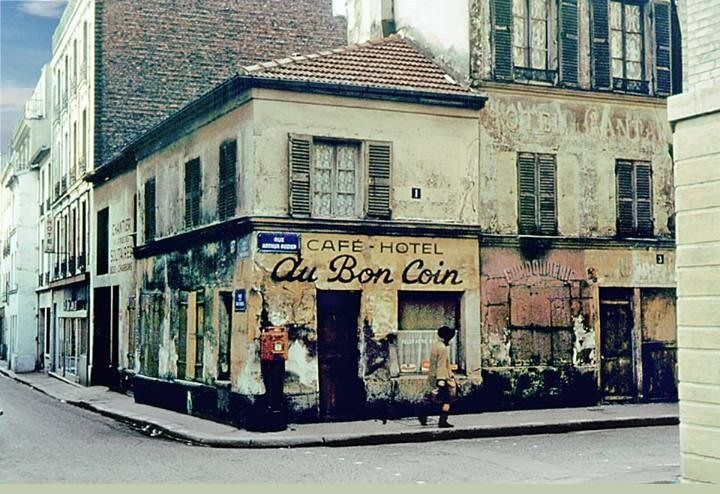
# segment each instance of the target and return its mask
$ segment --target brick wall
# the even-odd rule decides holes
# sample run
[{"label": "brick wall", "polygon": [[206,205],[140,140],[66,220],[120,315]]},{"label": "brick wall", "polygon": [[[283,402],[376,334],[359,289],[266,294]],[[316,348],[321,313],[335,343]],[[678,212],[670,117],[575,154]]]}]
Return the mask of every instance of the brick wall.
[{"label": "brick wall", "polygon": [[96,86],[96,167],[106,162],[131,140],[165,117],[237,72],[240,66],[260,61],[345,45],[345,19],[332,16],[332,0],[176,0],[99,0],[96,15],[96,51],[97,55]]}]

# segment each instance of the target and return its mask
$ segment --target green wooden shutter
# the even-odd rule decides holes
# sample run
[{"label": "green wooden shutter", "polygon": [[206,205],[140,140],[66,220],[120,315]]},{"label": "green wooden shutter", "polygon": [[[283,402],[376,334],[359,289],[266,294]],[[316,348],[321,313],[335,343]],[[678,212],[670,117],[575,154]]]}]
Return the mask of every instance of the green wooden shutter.
[{"label": "green wooden shutter", "polygon": [[578,85],[578,9],[577,0],[561,0],[559,16],[560,18],[560,79],[563,84],[574,86]]},{"label": "green wooden shutter", "polygon": [[556,162],[555,155],[547,154],[540,154],[538,157],[538,189],[538,227],[540,233],[548,235],[552,235],[556,233],[557,229],[556,199]]},{"label": "green wooden shutter", "polygon": [[310,172],[312,157],[312,137],[301,135],[289,135],[289,150],[288,154],[289,164],[289,212],[291,216],[309,216],[311,208],[310,201]]},{"label": "green wooden shutter", "polygon": [[531,153],[518,153],[518,225],[520,234],[533,234],[537,232],[537,191],[536,187],[537,181],[535,159],[535,154]]},{"label": "green wooden shutter", "polygon": [[656,94],[661,95],[670,95],[672,90],[671,49],[670,5],[666,2],[656,1],[654,5],[655,60]]},{"label": "green wooden shutter", "polygon": [[635,186],[636,208],[636,231],[639,237],[653,237],[653,231],[652,191],[652,172],[650,163],[641,162],[635,164]]},{"label": "green wooden shutter", "polygon": [[370,217],[384,219],[389,219],[391,214],[390,203],[391,177],[392,155],[392,145],[388,142],[367,142],[368,178],[367,203],[367,216]]},{"label": "green wooden shutter", "polygon": [[592,0],[592,47],[593,69],[593,87],[597,89],[608,89],[611,87],[610,72],[609,27],[609,19],[608,21],[609,9],[608,0]]},{"label": "green wooden shutter", "polygon": [[144,194],[144,238],[145,242],[153,240],[155,238],[156,226],[156,179],[154,178],[146,180]]},{"label": "green wooden shutter", "polygon": [[237,145],[235,140],[224,142],[220,147],[219,177],[218,200],[218,214],[220,221],[234,216],[237,203],[236,164]]},{"label": "green wooden shutter", "polygon": [[185,227],[197,226],[200,222],[200,207],[201,191],[200,159],[196,158],[186,163],[185,170]]},{"label": "green wooden shutter", "polygon": [[496,78],[501,79],[512,79],[512,0],[494,0],[493,5],[493,13],[494,25],[493,29],[494,35],[494,73]]},{"label": "green wooden shutter", "polygon": [[617,229],[618,235],[627,236],[634,233],[635,227],[634,196],[635,198],[633,165],[632,162],[619,160],[616,164],[617,202]]}]

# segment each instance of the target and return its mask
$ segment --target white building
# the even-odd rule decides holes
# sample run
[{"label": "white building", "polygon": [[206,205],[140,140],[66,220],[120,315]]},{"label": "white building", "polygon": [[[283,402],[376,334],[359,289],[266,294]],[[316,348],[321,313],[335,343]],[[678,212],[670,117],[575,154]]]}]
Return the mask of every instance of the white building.
[{"label": "white building", "polygon": [[12,138],[9,157],[2,170],[2,231],[3,239],[2,258],[3,284],[1,297],[4,306],[0,315],[3,319],[2,356],[6,358],[11,369],[17,372],[29,372],[43,366],[43,361],[37,357],[41,354],[42,338],[38,333],[36,288],[38,280],[37,258],[38,254],[38,210],[36,206],[38,199],[38,168],[48,160],[50,139],[49,126],[49,99],[48,75],[44,67],[31,99],[27,101]]}]

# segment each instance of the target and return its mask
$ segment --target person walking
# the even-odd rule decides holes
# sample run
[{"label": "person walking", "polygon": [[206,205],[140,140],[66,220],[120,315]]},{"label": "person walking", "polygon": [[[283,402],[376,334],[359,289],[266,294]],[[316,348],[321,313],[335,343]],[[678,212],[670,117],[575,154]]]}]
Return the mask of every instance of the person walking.
[{"label": "person walking", "polygon": [[[431,402],[440,405],[438,428],[450,428],[454,427],[448,420],[450,405],[457,395],[457,385],[451,367],[450,360],[449,345],[455,334],[455,329],[447,326],[442,326],[437,331],[438,338],[431,349],[427,385]],[[422,425],[427,425],[427,415],[417,417]]]}]

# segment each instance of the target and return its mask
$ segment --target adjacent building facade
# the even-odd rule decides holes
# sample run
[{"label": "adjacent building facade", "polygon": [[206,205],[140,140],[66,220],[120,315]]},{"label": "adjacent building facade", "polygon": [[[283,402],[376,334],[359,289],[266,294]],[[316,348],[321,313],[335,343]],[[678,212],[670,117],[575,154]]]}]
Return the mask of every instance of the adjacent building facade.
[{"label": "adjacent building facade", "polygon": [[2,233],[2,281],[0,289],[0,358],[6,360],[10,369],[16,372],[28,372],[43,368],[42,349],[44,342],[38,330],[37,314],[38,258],[38,212],[37,208],[39,188],[38,170],[48,162],[50,149],[49,75],[45,66],[30,99],[26,103],[11,140],[9,159],[3,163],[0,186],[2,190],[0,229]]},{"label": "adjacent building facade", "polygon": [[499,405],[592,403],[598,400],[672,399],[676,396],[675,371],[676,356],[673,189],[670,128],[665,121],[665,99],[679,83],[677,32],[673,30],[674,6],[666,1],[564,0],[479,0],[438,5],[434,2],[366,2],[348,2],[348,32],[353,42],[395,31],[425,44],[434,56],[453,67],[457,76],[488,95],[488,104],[479,117],[479,200],[482,351],[485,402]]},{"label": "adjacent building facade", "polygon": [[683,482],[720,483],[720,332],[720,269],[718,262],[720,254],[720,148],[716,136],[720,135],[720,62],[716,45],[720,42],[720,6],[713,3],[688,0],[683,5],[682,18],[684,30],[684,93],[668,100],[668,117],[674,128],[674,154],[677,219],[678,334],[679,356],[680,438]]}]

